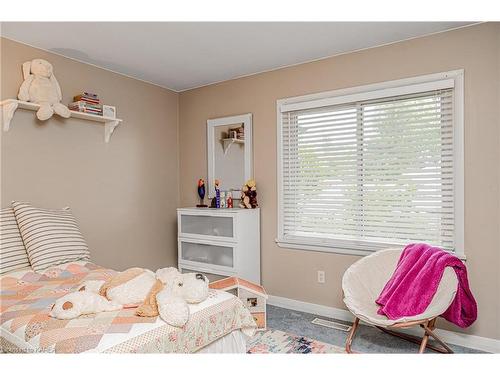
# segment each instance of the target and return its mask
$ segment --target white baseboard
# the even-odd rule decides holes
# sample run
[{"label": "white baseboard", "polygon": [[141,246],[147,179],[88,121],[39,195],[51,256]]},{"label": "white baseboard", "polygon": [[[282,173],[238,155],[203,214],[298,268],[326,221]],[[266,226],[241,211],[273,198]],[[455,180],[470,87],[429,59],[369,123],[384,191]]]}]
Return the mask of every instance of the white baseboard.
[{"label": "white baseboard", "polygon": [[[349,322],[353,322],[353,315],[347,310],[327,306],[306,302],[291,299],[283,297],[275,296],[270,295],[267,301],[268,304],[284,308],[295,310]],[[493,339],[484,337],[466,334],[440,329],[434,331],[447,343],[484,351],[492,353],[500,353],[500,340]],[[405,330],[406,332],[420,336],[422,333],[418,327],[413,327]]]}]

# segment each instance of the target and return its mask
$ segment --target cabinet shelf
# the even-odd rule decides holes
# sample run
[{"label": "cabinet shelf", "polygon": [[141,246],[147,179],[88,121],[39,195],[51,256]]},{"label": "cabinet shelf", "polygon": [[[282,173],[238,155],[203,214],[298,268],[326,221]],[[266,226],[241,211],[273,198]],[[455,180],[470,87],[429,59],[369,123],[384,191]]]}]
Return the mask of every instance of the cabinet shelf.
[{"label": "cabinet shelf", "polygon": [[[13,99],[8,99],[0,102],[0,106],[2,107],[2,113],[3,131],[9,131],[12,118],[16,110],[20,108],[21,109],[36,111],[40,108],[39,104]],[[117,126],[122,122],[122,119],[100,116],[83,112],[74,111],[70,111],[70,118],[77,118],[100,123],[104,125],[104,141],[108,143],[112,134]]]}]

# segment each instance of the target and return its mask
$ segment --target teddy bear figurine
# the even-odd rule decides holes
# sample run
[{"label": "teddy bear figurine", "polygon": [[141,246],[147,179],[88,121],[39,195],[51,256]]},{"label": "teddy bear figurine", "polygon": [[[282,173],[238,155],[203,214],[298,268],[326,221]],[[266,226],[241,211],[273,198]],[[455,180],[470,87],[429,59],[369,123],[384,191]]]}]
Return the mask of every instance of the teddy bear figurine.
[{"label": "teddy bear figurine", "polygon": [[256,208],[258,207],[257,198],[256,184],[255,180],[249,179],[245,184],[242,189],[241,199],[240,204],[239,203],[240,208],[245,208],[249,209]]},{"label": "teddy bear figurine", "polygon": [[35,103],[41,105],[36,114],[38,119],[43,121],[49,119],[55,113],[64,118],[70,118],[70,110],[64,105],[60,103],[62,96],[61,90],[58,82],[53,73],[53,67],[48,61],[41,59],[36,59],[26,62],[22,65],[24,81],[19,89],[18,98],[20,100]]}]

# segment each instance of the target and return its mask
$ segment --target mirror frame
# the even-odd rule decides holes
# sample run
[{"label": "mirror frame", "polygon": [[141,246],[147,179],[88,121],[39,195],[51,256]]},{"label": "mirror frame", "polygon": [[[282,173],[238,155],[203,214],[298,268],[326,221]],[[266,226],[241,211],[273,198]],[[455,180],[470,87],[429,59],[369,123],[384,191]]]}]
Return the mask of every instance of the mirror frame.
[{"label": "mirror frame", "polygon": [[[215,164],[214,141],[214,133],[215,127],[243,123],[245,128],[245,144],[244,157],[245,161],[244,170],[245,181],[242,182],[242,186],[249,179],[253,178],[253,143],[252,114],[250,113],[245,114],[207,120],[207,146],[208,176],[207,180],[208,188],[208,198],[213,198],[215,194],[214,182],[215,176]],[[240,196],[232,198],[239,199]]]}]

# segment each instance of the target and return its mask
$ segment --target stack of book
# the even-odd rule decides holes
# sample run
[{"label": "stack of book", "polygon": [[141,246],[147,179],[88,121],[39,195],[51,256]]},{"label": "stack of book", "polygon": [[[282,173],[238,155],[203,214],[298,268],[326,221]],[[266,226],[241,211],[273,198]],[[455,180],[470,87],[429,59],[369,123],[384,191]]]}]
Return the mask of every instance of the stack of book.
[{"label": "stack of book", "polygon": [[235,128],[229,129],[229,138],[233,138],[241,140],[244,140],[244,126],[242,125],[237,128]]},{"label": "stack of book", "polygon": [[85,92],[78,95],[73,98],[74,102],[68,105],[69,109],[75,111],[88,113],[101,116],[103,115],[102,105],[100,104],[100,100],[97,95],[92,93]]},{"label": "stack of book", "polygon": [[243,125],[237,128],[237,139],[242,140],[246,139],[245,138],[244,133],[244,127]]}]

